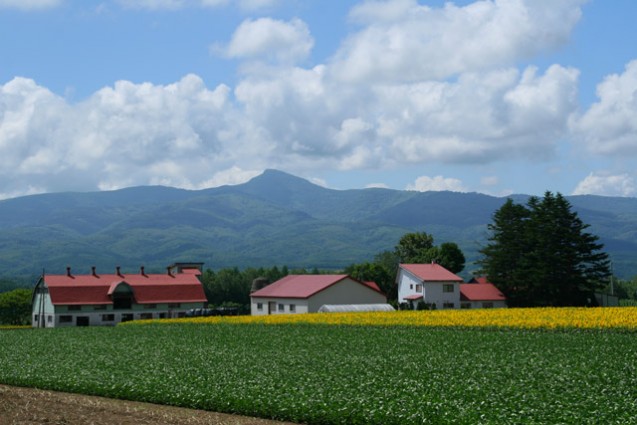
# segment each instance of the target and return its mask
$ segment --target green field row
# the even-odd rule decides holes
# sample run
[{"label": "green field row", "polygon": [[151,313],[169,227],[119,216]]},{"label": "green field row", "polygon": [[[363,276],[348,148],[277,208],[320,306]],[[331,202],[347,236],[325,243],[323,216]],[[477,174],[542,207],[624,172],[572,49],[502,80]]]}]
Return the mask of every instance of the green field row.
[{"label": "green field row", "polygon": [[167,404],[315,424],[431,424],[527,423],[628,424],[637,422],[637,338],[630,332],[575,331],[485,330],[391,327],[284,325],[183,325],[0,331],[0,383]]}]

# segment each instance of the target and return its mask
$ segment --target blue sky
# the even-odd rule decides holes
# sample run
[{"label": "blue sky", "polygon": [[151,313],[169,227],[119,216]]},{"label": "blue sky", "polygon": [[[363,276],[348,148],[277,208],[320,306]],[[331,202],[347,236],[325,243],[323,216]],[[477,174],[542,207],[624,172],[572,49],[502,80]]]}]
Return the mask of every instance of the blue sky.
[{"label": "blue sky", "polygon": [[157,184],[195,189],[243,182],[269,168],[280,169],[333,189],[379,186],[397,189],[478,192],[499,196],[517,193],[540,195],[547,190],[570,194],[637,197],[637,4],[634,0],[352,1],[254,0],[0,0],[0,199],[45,192],[108,190],[132,186]]}]

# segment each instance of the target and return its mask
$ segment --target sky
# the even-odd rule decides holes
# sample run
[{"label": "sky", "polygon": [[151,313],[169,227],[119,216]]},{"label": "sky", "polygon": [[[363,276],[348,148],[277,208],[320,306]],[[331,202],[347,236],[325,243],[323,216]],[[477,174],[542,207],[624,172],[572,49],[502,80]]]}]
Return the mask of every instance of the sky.
[{"label": "sky", "polygon": [[0,199],[50,192],[111,190],[140,185],[161,185],[192,189],[242,183],[268,169],[278,169],[333,189],[381,187],[403,190],[446,190],[504,196],[512,194],[542,195],[546,191],[574,194],[637,197],[637,0],[483,0],[477,1],[391,0],[385,1],[299,0],[0,0]]}]

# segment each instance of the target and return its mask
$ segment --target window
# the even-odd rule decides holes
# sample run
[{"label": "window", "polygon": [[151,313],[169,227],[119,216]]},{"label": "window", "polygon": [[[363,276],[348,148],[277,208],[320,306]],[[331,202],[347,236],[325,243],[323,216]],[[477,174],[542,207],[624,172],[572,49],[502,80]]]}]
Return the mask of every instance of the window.
[{"label": "window", "polygon": [[155,309],[157,308],[157,304],[147,304],[146,307],[148,309]]},{"label": "window", "polygon": [[284,304],[280,303],[278,305],[278,311],[280,312],[284,312]]},{"label": "window", "polygon": [[37,322],[38,322],[39,317],[40,316],[36,314],[35,316],[34,314],[34,321]]},{"label": "window", "polygon": [[94,310],[106,310],[107,306],[105,305],[95,305],[94,308]]},{"label": "window", "polygon": [[454,308],[455,306],[455,304],[451,302],[444,302],[443,304],[443,308],[447,309],[450,308]]},{"label": "window", "polygon": [[140,319],[144,320],[147,319],[152,319],[152,313],[141,313],[140,315]]},{"label": "window", "polygon": [[453,293],[454,291],[454,285],[452,284],[443,284],[443,292],[448,293]]},{"label": "window", "polygon": [[114,319],[114,314],[102,314],[101,317],[102,322],[112,322],[116,319]]},{"label": "window", "polygon": [[80,311],[82,310],[82,306],[80,305],[69,305],[67,309],[69,311]]},{"label": "window", "polygon": [[290,304],[289,306],[289,310],[290,312],[294,312],[296,311],[295,306],[295,304]]},{"label": "window", "polygon": [[132,321],[134,317],[133,318],[133,314],[122,314],[121,318],[121,322]]},{"label": "window", "polygon": [[418,293],[422,293],[423,285],[421,284],[417,284],[416,287],[416,292]]},{"label": "window", "polygon": [[53,317],[50,315],[47,316],[47,321],[48,323],[52,323],[52,321]]},{"label": "window", "polygon": [[413,284],[410,284],[410,290],[413,290]]},{"label": "window", "polygon": [[257,310],[262,311],[263,309],[263,304],[261,303],[257,303]]},{"label": "window", "polygon": [[460,308],[463,309],[470,309],[471,307],[471,303],[466,302],[462,302]]},{"label": "window", "polygon": [[71,315],[61,315],[59,318],[59,322],[62,323],[72,323],[73,321],[73,316]]},{"label": "window", "polygon": [[494,308],[494,306],[493,302],[483,302],[482,304],[482,308]]},{"label": "window", "polygon": [[169,309],[178,308],[182,307],[180,303],[169,303],[168,306]]}]

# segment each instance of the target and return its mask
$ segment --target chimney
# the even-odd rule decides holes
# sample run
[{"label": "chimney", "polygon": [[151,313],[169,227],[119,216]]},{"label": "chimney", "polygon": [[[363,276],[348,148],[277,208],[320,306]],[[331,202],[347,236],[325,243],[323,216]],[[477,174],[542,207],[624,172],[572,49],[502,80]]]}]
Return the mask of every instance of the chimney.
[{"label": "chimney", "polygon": [[173,277],[175,276],[171,273],[171,268],[169,265],[167,268],[167,272],[168,276]]},{"label": "chimney", "polygon": [[140,273],[142,276],[146,276],[145,272],[145,268],[146,267],[142,266],[140,268]]},{"label": "chimney", "polygon": [[98,277],[96,273],[96,266],[92,266],[91,269],[92,270],[92,274],[94,277]]},{"label": "chimney", "polygon": [[66,267],[67,272],[67,276],[72,278],[73,277],[71,273],[71,267],[69,266]]},{"label": "chimney", "polygon": [[122,277],[122,275],[120,269],[121,269],[120,266],[116,266],[116,274],[121,277]]}]

